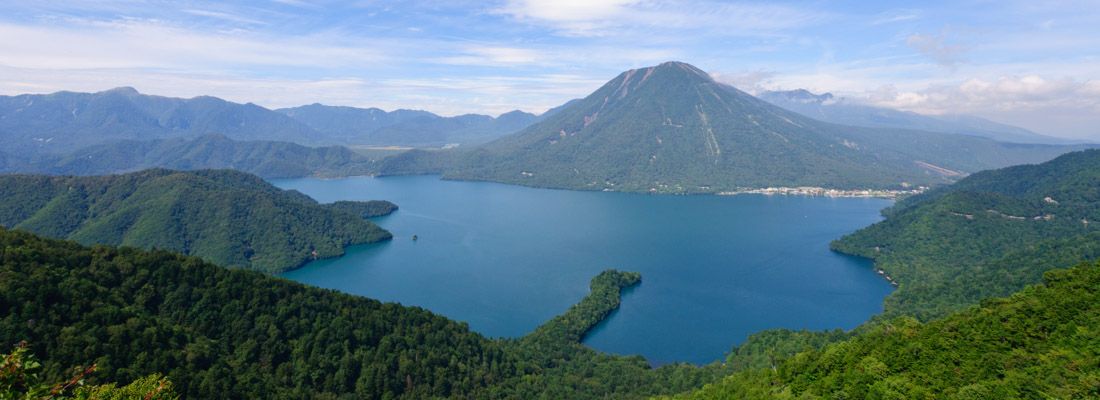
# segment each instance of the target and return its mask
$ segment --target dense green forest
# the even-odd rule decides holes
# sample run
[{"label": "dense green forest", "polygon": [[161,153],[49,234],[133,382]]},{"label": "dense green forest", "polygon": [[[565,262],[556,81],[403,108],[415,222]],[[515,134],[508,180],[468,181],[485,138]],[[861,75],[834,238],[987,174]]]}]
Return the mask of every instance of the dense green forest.
[{"label": "dense green forest", "polygon": [[978,302],[984,298],[1008,295],[1040,280],[1044,271],[1069,266],[1081,261],[1100,258],[1100,233],[1095,222],[1100,215],[1100,151],[1090,150],[1065,155],[1043,164],[1019,166],[977,173],[953,185],[903,200],[883,212],[887,219],[834,242],[833,248],[846,253],[868,257],[901,285],[886,301],[885,317],[907,315],[927,320]]},{"label": "dense green forest", "polygon": [[49,380],[61,380],[70,366],[94,363],[99,367],[94,378],[110,382],[128,382],[153,373],[164,373],[179,393],[189,398],[303,398],[342,395],[364,398],[403,395],[409,398],[471,394],[512,374],[513,363],[499,345],[469,331],[468,327],[425,311],[309,287],[256,272],[226,269],[171,252],[105,247],[86,248],[75,243],[42,239],[20,231],[0,231],[0,338],[7,343],[27,340],[33,353],[42,359]]},{"label": "dense green forest", "polygon": [[131,248],[83,247],[75,243],[43,239],[24,232],[1,230],[0,241],[0,339],[8,343],[30,340],[29,352],[43,358],[38,380],[59,383],[73,376],[73,366],[96,364],[99,369],[87,379],[93,388],[105,382],[132,382],[148,390],[162,372],[174,391],[188,398],[572,398],[636,398],[701,390],[678,396],[685,398],[1085,398],[1100,395],[1100,334],[1100,264],[1046,273],[1046,286],[1033,286],[1007,299],[985,300],[978,306],[926,323],[907,317],[870,323],[853,333],[769,331],[755,335],[733,352],[725,365],[650,367],[643,358],[606,355],[579,344],[583,334],[618,307],[620,290],[639,281],[639,275],[608,270],[593,279],[591,293],[568,311],[521,339],[489,340],[454,322],[422,310],[313,288],[254,272],[224,269],[196,259],[162,251],[149,252]]},{"label": "dense green forest", "polygon": [[739,372],[697,391],[675,397],[685,399],[1012,399],[1079,399],[1100,397],[1100,264],[1084,264],[1068,270],[1047,271],[1044,285],[1032,286],[1010,297],[984,300],[981,304],[925,324],[907,316],[878,323],[852,339],[826,346],[822,350],[799,353],[774,367]]},{"label": "dense green forest", "polygon": [[339,176],[370,175],[375,166],[371,159],[347,148],[338,146],[310,147],[288,142],[266,141],[236,141],[217,133],[193,138],[177,138],[153,140],[123,140],[97,144],[62,154],[41,154],[0,164],[0,172],[38,173],[56,175],[98,175],[136,171],[149,168],[165,168],[179,170],[220,169],[232,169],[257,175],[266,178],[283,178],[313,176]]},{"label": "dense green forest", "polygon": [[635,398],[680,392],[714,380],[723,373],[720,364],[702,368],[680,364],[653,368],[642,358],[602,354],[578,343],[582,334],[617,307],[620,288],[638,280],[636,273],[605,272],[593,280],[592,293],[562,316],[537,329],[537,333],[521,339],[490,340],[470,331],[467,326],[422,310],[311,287],[256,272],[221,268],[201,260],[164,251],[145,251],[132,248],[84,247],[76,243],[45,239],[24,232],[0,229],[0,342],[28,341],[30,351],[42,359],[44,380],[52,382],[68,379],[71,366],[95,364],[99,367],[89,382],[130,382],[160,372],[171,381],[173,389],[186,398],[417,398],[440,397],[471,398]]},{"label": "dense green forest", "polygon": [[361,217],[392,211],[392,202],[356,203],[351,202],[323,205],[298,192],[282,190],[253,175],[227,170],[212,170],[185,172],[156,169],[127,174],[96,177],[56,177],[32,175],[0,175],[0,226],[23,229],[50,237],[72,239],[83,244],[106,244],[175,250],[229,267],[278,272],[296,267],[312,259],[342,255],[346,246],[389,239],[389,233]]},{"label": "dense green forest", "polygon": [[92,386],[86,384],[86,380],[95,374],[96,365],[82,368],[77,366],[70,378],[55,382],[44,380],[43,365],[29,350],[25,343],[20,342],[9,354],[0,354],[0,399],[9,400],[38,400],[42,399],[59,400],[169,400],[178,398],[167,379],[155,374],[144,377],[124,386],[108,383]]},{"label": "dense green forest", "polygon": [[373,166],[372,173],[382,176],[397,175],[413,175],[442,174],[458,161],[467,152],[460,150],[435,150],[413,149],[380,159]]},{"label": "dense green forest", "polygon": [[372,200],[370,201],[335,201],[337,202],[321,205],[324,207],[331,210],[347,213],[364,218],[370,218],[388,215],[399,209],[397,205],[391,202],[383,200]]}]

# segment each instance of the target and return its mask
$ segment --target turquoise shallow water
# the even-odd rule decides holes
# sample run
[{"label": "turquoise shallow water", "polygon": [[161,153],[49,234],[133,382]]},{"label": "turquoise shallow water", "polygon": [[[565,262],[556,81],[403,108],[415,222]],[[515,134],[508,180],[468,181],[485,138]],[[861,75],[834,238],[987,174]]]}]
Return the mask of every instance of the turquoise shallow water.
[{"label": "turquoise shallow water", "polygon": [[887,200],[759,196],[666,196],[538,189],[490,183],[443,181],[433,176],[375,178],[361,177],[327,180],[309,178],[272,181],[282,188],[299,190],[320,201],[384,199],[398,203],[400,211],[375,221],[396,235],[392,242],[351,247],[344,257],[316,261],[282,276],[305,283],[401,304],[419,306],[469,324],[471,328],[490,337],[521,336],[585,296],[589,279],[605,268],[642,272],[643,283],[625,294],[621,308],[584,340],[596,349],[622,354],[640,354],[656,364],[680,361],[703,363],[718,360],[750,333],[770,328],[853,328],[879,312],[891,287],[874,272],[869,261],[830,252],[829,241],[879,220],[879,210],[891,204]]}]

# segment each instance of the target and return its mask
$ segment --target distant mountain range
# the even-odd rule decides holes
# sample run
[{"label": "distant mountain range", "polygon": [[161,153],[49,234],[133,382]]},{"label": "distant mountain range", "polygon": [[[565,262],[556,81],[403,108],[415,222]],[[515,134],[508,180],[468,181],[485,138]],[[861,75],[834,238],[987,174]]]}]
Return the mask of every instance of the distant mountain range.
[{"label": "distant mountain range", "polygon": [[255,176],[231,170],[209,170],[186,172],[152,169],[129,174],[94,177],[59,177],[36,175],[0,175],[0,225],[56,238],[70,239],[85,244],[124,245],[148,249],[167,249],[202,258],[228,267],[249,269],[275,273],[296,267],[311,259],[341,255],[345,246],[390,239],[392,235],[362,217],[376,210],[391,211],[396,207],[386,202],[361,203],[345,202],[323,205],[298,192],[282,190]]},{"label": "distant mountain range", "polygon": [[220,133],[237,140],[275,140],[307,144],[328,143],[327,139],[303,123],[286,116],[253,104],[239,104],[208,96],[182,99],[140,94],[132,88],[118,88],[96,93],[59,92],[45,95],[0,96],[0,138],[5,144],[5,152],[12,154],[42,152],[61,153],[116,140],[147,140],[189,137],[212,133]]},{"label": "distant mountain range", "polygon": [[975,171],[1022,163],[1041,162],[1076,148],[1063,146],[1008,144],[973,136],[911,130],[846,126],[823,122],[783,109],[715,80],[694,66],[678,62],[668,62],[657,66],[626,71],[585,98],[571,104],[526,129],[469,151],[443,171],[445,178],[494,181],[535,186],[577,189],[664,192],[718,192],[743,188],[777,186],[818,186],[838,188],[899,188],[950,182]]},{"label": "distant mountain range", "polygon": [[5,142],[5,152],[9,154],[66,153],[89,146],[120,140],[148,140],[190,138],[210,134],[220,134],[237,141],[260,140],[290,142],[308,146],[335,145],[436,146],[451,143],[466,144],[484,142],[524,128],[540,117],[517,110],[495,117],[473,114],[451,117],[443,117],[424,111],[400,110],[387,112],[374,108],[331,107],[318,104],[274,111],[252,104],[239,104],[208,96],[184,99],[141,94],[132,88],[124,87],[95,93],[60,92],[43,95],[0,96],[0,139]]},{"label": "distant mountain range", "polygon": [[960,134],[984,137],[1004,142],[1027,143],[1062,144],[1075,143],[1074,141],[1042,135],[1023,128],[999,123],[975,116],[954,114],[931,116],[856,103],[846,99],[834,97],[831,93],[815,94],[803,89],[787,91],[769,91],[757,95],[757,97],[781,107],[821,121],[854,126],[896,128]]},{"label": "distant mountain range", "polygon": [[[688,64],[673,62],[625,72],[582,100],[576,99],[537,116],[517,110],[494,117],[472,114],[446,118],[424,111],[311,105],[275,110],[208,97],[181,99],[140,94],[130,87],[95,93],[60,92],[46,95],[0,96],[0,172],[88,175],[134,171],[152,167],[180,169],[231,168],[269,177],[439,173],[450,179],[488,180],[525,185],[575,189],[686,193],[707,193],[772,186],[818,186],[836,188],[902,188],[951,182],[971,172],[1017,164],[1040,162],[1089,145],[1045,145],[1002,142],[1055,141],[1025,130],[971,117],[938,118],[836,102],[831,96],[799,91],[766,93],[763,97],[820,118],[863,126],[830,124],[781,108],[714,80],[704,72]],[[458,151],[415,151],[378,162],[346,148],[313,146],[390,146],[435,147],[452,143],[466,144]]]},{"label": "distant mountain range", "polygon": [[418,146],[435,146],[453,143],[471,144],[485,142],[519,130],[538,120],[539,116],[517,110],[503,114],[496,118],[487,115],[469,114],[452,117],[443,117],[426,111],[412,110],[397,110],[388,112],[375,108],[356,108],[313,104],[292,108],[278,109],[277,111],[304,123],[329,138],[345,144]]}]

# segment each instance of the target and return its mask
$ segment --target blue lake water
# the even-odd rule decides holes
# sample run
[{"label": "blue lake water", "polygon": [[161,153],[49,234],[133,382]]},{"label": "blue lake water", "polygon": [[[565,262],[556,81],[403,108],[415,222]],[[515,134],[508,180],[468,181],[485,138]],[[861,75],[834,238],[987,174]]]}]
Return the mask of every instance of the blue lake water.
[{"label": "blue lake water", "polygon": [[409,177],[275,180],[277,186],[301,191],[320,201],[385,199],[399,204],[399,212],[374,220],[396,236],[392,242],[351,247],[344,257],[317,261],[283,275],[292,280],[387,301],[418,306],[466,323],[474,330],[491,337],[519,337],[587,295],[589,279],[608,268],[642,272],[643,284],[625,293],[621,308],[586,338],[586,345],[617,354],[640,354],[656,364],[680,361],[703,363],[718,360],[750,334],[767,328],[822,329],[855,327],[882,310],[882,301],[892,288],[872,270],[871,262],[830,252],[828,242],[881,219],[878,212],[891,202],[879,199],[743,196],[680,196],[546,190],[490,183],[443,181],[433,176]]}]

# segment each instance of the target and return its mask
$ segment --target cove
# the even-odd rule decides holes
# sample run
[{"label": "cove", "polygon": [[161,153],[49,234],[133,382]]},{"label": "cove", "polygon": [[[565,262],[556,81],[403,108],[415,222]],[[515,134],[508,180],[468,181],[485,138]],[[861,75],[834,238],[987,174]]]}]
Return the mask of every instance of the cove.
[{"label": "cove", "polygon": [[377,178],[359,177],[326,180],[311,178],[273,180],[276,186],[300,191],[320,201],[385,199],[397,203],[401,209],[375,221],[396,236],[389,242],[349,247],[344,257],[315,261],[281,276],[303,283],[382,300],[422,307],[467,324],[474,330],[491,337],[520,337],[587,295],[589,280],[607,268],[640,272],[643,283],[624,292],[622,306],[584,339],[587,346],[617,354],[640,354],[655,364],[678,362],[706,363],[718,360],[750,334],[769,328],[814,329],[853,328],[882,310],[882,300],[893,289],[873,271],[871,261],[830,252],[828,242],[881,219],[879,211],[892,203],[883,199],[793,197],[753,195],[725,196],[680,196],[550,190],[481,182],[444,181],[433,175]]}]

